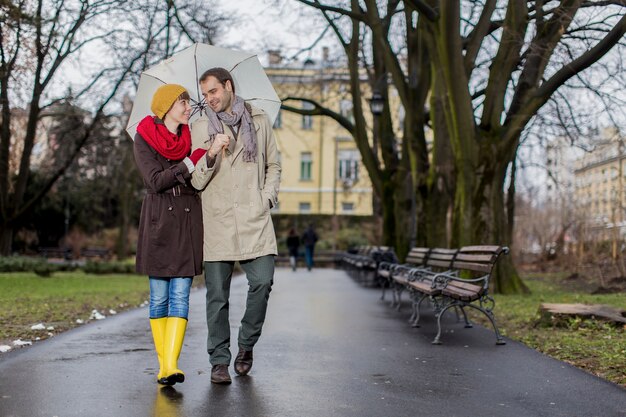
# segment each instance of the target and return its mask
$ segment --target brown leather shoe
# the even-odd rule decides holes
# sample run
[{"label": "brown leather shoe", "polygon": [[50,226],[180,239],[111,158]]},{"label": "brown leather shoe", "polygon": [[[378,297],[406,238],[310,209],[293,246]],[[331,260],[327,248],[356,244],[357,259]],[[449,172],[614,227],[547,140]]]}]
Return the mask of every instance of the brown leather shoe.
[{"label": "brown leather shoe", "polygon": [[232,381],[228,371],[228,365],[224,364],[217,364],[212,367],[211,374],[211,382],[217,384],[230,384]]},{"label": "brown leather shoe", "polygon": [[252,367],[253,361],[253,351],[251,350],[248,351],[243,349],[242,347],[239,347],[239,351],[234,362],[235,371],[238,375],[243,376],[247,375]]}]

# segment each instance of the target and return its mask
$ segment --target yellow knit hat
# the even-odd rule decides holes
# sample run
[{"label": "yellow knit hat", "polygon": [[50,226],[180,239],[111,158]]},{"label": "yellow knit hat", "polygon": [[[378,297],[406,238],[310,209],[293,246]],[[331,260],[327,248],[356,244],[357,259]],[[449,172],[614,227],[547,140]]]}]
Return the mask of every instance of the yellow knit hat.
[{"label": "yellow knit hat", "polygon": [[151,103],[151,110],[159,119],[163,119],[166,113],[169,111],[180,95],[187,91],[184,87],[177,84],[166,84],[159,87],[154,94]]}]

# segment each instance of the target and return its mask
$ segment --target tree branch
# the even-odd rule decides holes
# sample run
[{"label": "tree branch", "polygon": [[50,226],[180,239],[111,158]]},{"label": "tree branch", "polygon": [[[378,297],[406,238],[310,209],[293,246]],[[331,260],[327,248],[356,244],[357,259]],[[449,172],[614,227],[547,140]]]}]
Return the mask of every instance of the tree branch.
[{"label": "tree branch", "polygon": [[389,41],[388,29],[383,28],[377,8],[377,3],[373,0],[366,1],[367,6],[368,20],[373,23],[369,26],[372,31],[373,42],[377,42],[383,52],[383,55],[386,66],[393,79],[400,98],[405,108],[409,107],[407,93],[408,87],[405,74],[398,59],[398,55],[393,50]]},{"label": "tree branch", "polygon": [[404,0],[405,4],[414,10],[422,14],[429,20],[433,22],[439,18],[439,13],[434,9],[427,4],[422,0]]},{"label": "tree branch", "polygon": [[491,17],[495,9],[497,1],[495,0],[487,0],[482,11],[481,15],[477,24],[468,37],[465,47],[466,51],[464,61],[465,71],[469,80],[469,78],[475,65],[475,61],[484,38],[488,34],[491,27]]},{"label": "tree branch", "polygon": [[601,58],[619,42],[626,33],[626,14],[620,20],[605,37],[592,48],[576,59],[563,67],[553,75],[550,79],[543,83],[536,93],[537,97],[548,97],[569,79],[575,75],[583,71]]},{"label": "tree branch", "polygon": [[509,114],[505,123],[506,131],[503,140],[507,142],[515,138],[524,127],[531,116],[537,112],[550,98],[554,92],[568,80],[586,69],[603,57],[609,50],[619,42],[626,32],[626,14],[607,35],[607,36],[592,48],[570,63],[564,66],[530,95],[525,105],[516,112]]},{"label": "tree branch", "polygon": [[133,69],[135,63],[142,59],[142,53],[131,61],[114,85],[110,94],[105,98],[96,111],[94,117],[78,142],[74,150],[69,156],[63,165],[55,172],[35,195],[16,210],[13,218],[8,219],[8,221],[16,221],[27,213],[32,207],[35,204],[42,199],[55,183],[65,172],[72,164],[82,148],[98,125],[104,116],[104,109],[115,96],[118,90],[125,80],[128,75]]},{"label": "tree branch", "polygon": [[497,54],[491,66],[488,83],[486,89],[481,125],[483,128],[488,129],[492,126],[499,126],[501,122],[501,117],[504,110],[504,100],[509,79],[513,71],[518,65],[520,52],[524,41],[524,37],[527,29],[527,11],[526,2],[515,2],[511,1],[508,5],[503,32]]},{"label": "tree branch", "polygon": [[[355,130],[354,124],[350,122],[347,118],[338,113],[333,111],[328,108],[323,106],[318,102],[309,98],[293,96],[289,96],[281,99],[282,103],[281,108],[290,112],[302,115],[320,116],[324,116],[332,118],[349,132],[353,134]],[[284,104],[287,101],[297,101],[309,103],[313,105],[314,109],[304,109]]]},{"label": "tree branch", "polygon": [[366,19],[364,14],[361,10],[361,13],[355,13],[355,12],[338,7],[333,6],[325,5],[321,3],[317,0],[312,1],[304,0],[294,0],[301,3],[319,10],[327,12],[332,12],[340,14],[365,23]]}]

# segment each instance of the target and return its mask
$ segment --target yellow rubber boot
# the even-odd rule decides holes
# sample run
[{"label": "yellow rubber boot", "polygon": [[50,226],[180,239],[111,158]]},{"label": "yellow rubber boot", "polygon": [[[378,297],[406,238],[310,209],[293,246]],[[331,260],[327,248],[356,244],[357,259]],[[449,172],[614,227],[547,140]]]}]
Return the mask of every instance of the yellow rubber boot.
[{"label": "yellow rubber boot", "polygon": [[167,317],[163,317],[165,318],[150,319],[150,323],[151,329],[159,364],[159,371],[157,377],[157,381],[159,381],[164,377],[163,356],[163,351]]},{"label": "yellow rubber boot", "polygon": [[164,372],[163,378],[159,382],[168,385],[173,385],[178,382],[179,383],[184,382],[184,373],[178,367],[177,362],[179,358],[182,347],[187,324],[187,319],[176,317],[168,317],[165,333],[163,356],[164,360],[163,362]]}]

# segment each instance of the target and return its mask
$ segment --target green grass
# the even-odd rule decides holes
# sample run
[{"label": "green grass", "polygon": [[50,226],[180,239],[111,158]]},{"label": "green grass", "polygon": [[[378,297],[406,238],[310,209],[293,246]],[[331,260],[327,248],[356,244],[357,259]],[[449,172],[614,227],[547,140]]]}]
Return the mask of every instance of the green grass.
[{"label": "green grass", "polygon": [[[538,311],[540,303],[567,303],[604,304],[626,309],[626,293],[596,295],[573,292],[561,280],[565,274],[535,274],[526,276],[524,280],[532,293],[528,295],[495,295],[496,305],[494,312],[499,326],[503,334],[548,355],[571,364],[615,383],[626,387],[626,332],[624,326],[609,324],[601,321],[591,320],[572,319],[555,327],[541,324]],[[473,313],[472,318],[486,325],[487,322]]]},{"label": "green grass", "polygon": [[44,278],[28,272],[0,274],[0,343],[5,344],[17,338],[32,340],[38,337],[42,339],[49,337],[48,331],[30,330],[31,325],[41,323],[56,328],[51,332],[56,333],[77,326],[76,320],[80,319],[86,322],[94,308],[108,317],[110,308],[118,312],[138,306],[148,298],[149,290],[147,277],[132,274],[114,275],[92,275],[81,272],[56,272],[50,277]]}]

